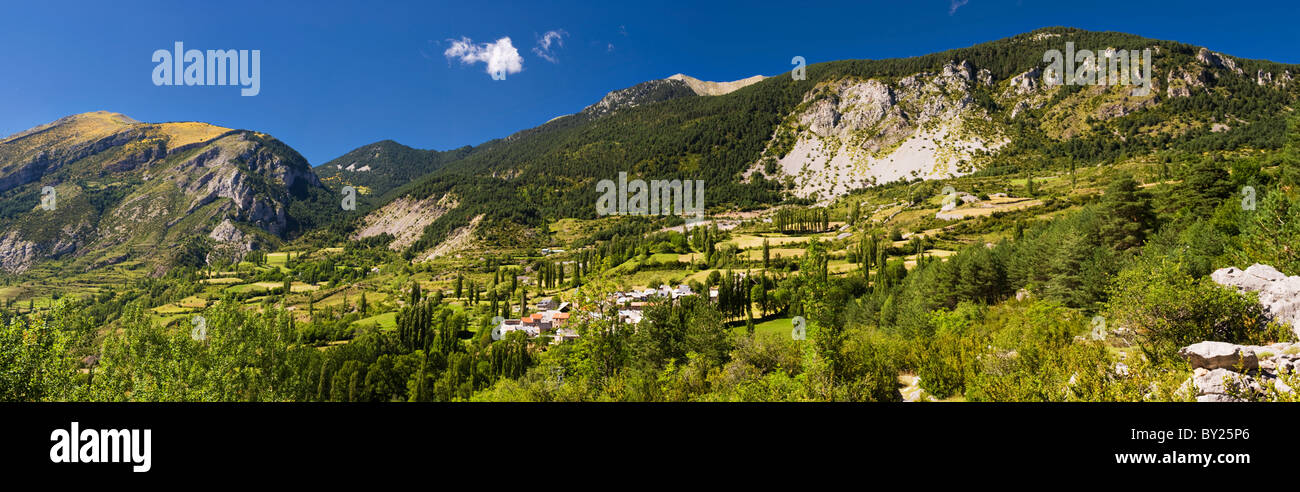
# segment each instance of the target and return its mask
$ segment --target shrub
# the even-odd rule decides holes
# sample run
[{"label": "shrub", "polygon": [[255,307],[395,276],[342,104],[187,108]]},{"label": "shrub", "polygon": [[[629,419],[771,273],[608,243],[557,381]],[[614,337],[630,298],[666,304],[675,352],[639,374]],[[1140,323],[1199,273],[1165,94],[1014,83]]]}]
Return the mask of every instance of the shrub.
[{"label": "shrub", "polygon": [[1116,278],[1108,308],[1110,322],[1119,329],[1121,337],[1137,345],[1154,361],[1176,357],[1178,348],[1202,341],[1209,340],[1233,343],[1266,344],[1278,334],[1268,324],[1258,301],[1217,285],[1205,278],[1197,279],[1188,274],[1180,261],[1159,258],[1142,262],[1121,272]]}]

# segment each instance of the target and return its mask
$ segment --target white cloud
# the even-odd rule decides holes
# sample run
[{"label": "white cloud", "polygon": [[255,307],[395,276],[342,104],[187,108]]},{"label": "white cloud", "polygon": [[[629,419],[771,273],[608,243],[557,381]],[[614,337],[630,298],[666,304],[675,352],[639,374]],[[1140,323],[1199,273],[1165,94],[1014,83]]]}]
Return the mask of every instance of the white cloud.
[{"label": "white cloud", "polygon": [[965,5],[969,3],[969,0],[950,0],[950,6],[949,15],[953,15],[960,8]]},{"label": "white cloud", "polygon": [[492,43],[476,44],[468,37],[463,37],[459,40],[448,40],[452,45],[443,53],[447,59],[458,59],[464,64],[470,64],[482,62],[486,64],[486,72],[490,75],[495,73],[510,74],[519,73],[522,69],[523,60],[509,37],[504,37]]},{"label": "white cloud", "polygon": [[562,29],[557,30],[552,30],[545,33],[539,38],[537,46],[533,48],[533,52],[542,58],[552,63],[559,63],[552,48],[553,43],[557,47],[563,47],[563,38],[569,34]]}]

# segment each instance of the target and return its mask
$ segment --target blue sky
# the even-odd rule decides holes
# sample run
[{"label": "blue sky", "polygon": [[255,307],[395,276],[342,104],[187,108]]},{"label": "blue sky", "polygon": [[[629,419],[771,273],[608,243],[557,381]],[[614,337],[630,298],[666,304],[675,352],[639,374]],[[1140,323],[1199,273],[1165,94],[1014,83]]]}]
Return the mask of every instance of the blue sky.
[{"label": "blue sky", "polygon": [[[789,71],[792,56],[804,56],[810,64],[829,60],[912,56],[971,45],[1053,25],[1125,32],[1191,43],[1238,56],[1300,64],[1300,31],[1293,28],[1300,10],[1293,2],[1262,3],[1020,0],[934,0],[882,2],[621,2],[454,2],[196,2],[175,0],[163,2],[24,2],[5,6],[0,22],[0,133],[6,135],[74,113],[101,110],[120,112],[142,121],[198,121],[267,132],[290,144],[316,166],[364,144],[388,138],[418,148],[448,149],[501,137],[583,108],[609,91],[680,72],[706,80],[722,81]],[[170,48],[179,40],[189,49],[255,49],[261,52],[261,91],[256,97],[241,97],[237,87],[158,87],[152,83],[152,52]],[[517,63],[520,70],[494,82],[484,62],[466,63],[445,53],[465,38],[471,40],[457,55]],[[562,32],[542,55],[533,50],[550,31]],[[495,42],[507,37],[518,54],[517,59]]]}]

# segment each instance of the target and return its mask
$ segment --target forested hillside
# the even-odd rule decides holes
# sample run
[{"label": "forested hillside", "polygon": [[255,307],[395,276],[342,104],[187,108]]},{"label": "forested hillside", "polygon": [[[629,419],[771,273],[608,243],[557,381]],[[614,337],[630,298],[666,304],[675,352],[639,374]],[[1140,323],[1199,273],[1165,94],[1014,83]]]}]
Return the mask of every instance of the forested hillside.
[{"label": "forested hillside", "polygon": [[464,158],[476,149],[469,146],[447,151],[422,150],[409,147],[390,140],[386,140],[357,148],[313,169],[325,184],[336,191],[348,185],[358,189],[359,199],[362,205],[380,204],[391,198],[390,193],[440,168],[450,162]]},{"label": "forested hillside", "polygon": [[[954,66],[969,66],[972,78],[987,79],[987,83],[972,83],[968,93],[948,96],[966,98],[981,117],[967,130],[1004,138],[1008,145],[980,157],[974,171],[993,173],[1051,172],[1114,162],[1128,157],[1167,151],[1195,152],[1244,148],[1278,149],[1287,109],[1297,93],[1295,85],[1283,82],[1300,69],[1271,62],[1235,59],[1181,43],[1148,39],[1128,34],[1091,32],[1066,28],[1049,28],[971,47],[905,59],[837,61],[807,66],[807,80],[795,81],[788,72],[722,96],[672,98],[611,111],[595,118],[591,114],[564,117],[466,154],[399,194],[420,198],[452,192],[463,199],[460,208],[439,218],[413,248],[429,248],[476,216],[485,215],[490,224],[512,223],[533,226],[562,218],[594,218],[597,180],[615,178],[620,170],[647,179],[700,179],[706,183],[706,202],[711,209],[752,209],[795,199],[804,184],[765,165],[766,159],[786,157],[798,133],[808,128],[795,117],[821,97],[816,90],[836,81],[873,79],[891,83],[921,73],[940,73]],[[1025,95],[1011,89],[1013,79],[1043,69],[1043,51],[1063,48],[1068,40],[1080,48],[1153,50],[1155,94],[1139,100],[1125,96],[1130,87],[1041,86]],[[1170,85],[1185,88],[1184,77],[1199,83],[1184,94]],[[1269,83],[1257,83],[1256,72],[1276,75]],[[491,235],[496,226],[480,227],[480,234]],[[502,196],[519,198],[503,203]]]}]

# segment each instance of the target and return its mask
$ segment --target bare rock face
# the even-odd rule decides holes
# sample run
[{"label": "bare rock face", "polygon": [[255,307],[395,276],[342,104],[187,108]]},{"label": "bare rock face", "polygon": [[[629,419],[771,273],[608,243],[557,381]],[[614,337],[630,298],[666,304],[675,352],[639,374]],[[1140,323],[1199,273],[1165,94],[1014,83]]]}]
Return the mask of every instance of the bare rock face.
[{"label": "bare rock face", "polygon": [[316,175],[294,168],[278,156],[266,151],[264,147],[240,135],[232,135],[218,141],[219,145],[215,145],[182,164],[179,169],[187,171],[173,176],[177,185],[193,198],[186,214],[191,213],[212,202],[222,198],[228,199],[234,205],[235,220],[251,223],[275,235],[280,235],[286,230],[288,220],[284,206],[272,197],[256,191],[253,182],[256,175],[266,176],[283,183],[287,189],[302,179],[309,186],[320,186]]},{"label": "bare rock face", "polygon": [[1211,52],[1206,48],[1202,48],[1198,51],[1197,60],[1201,63],[1208,66],[1219,68],[1224,68],[1240,75],[1245,73],[1242,69],[1238,67],[1233,60],[1219,53]]},{"label": "bare rock face", "polygon": [[1039,68],[1034,68],[1015,76],[1010,80],[1010,85],[1016,93],[1022,95],[1031,93],[1035,91],[1040,87],[1042,72]]},{"label": "bare rock face", "polygon": [[[328,193],[304,157],[268,135],[193,122],[147,124],[114,113],[96,112],[70,116],[0,140],[0,192],[35,192],[46,184],[58,187],[58,209],[35,210],[0,226],[0,268],[17,274],[46,259],[67,258],[76,261],[86,258],[94,268],[136,258],[165,263],[179,240],[209,235],[241,254],[247,251],[253,236],[239,237],[241,230],[229,225],[214,232],[212,227],[227,219],[248,234],[264,231],[283,239],[310,225],[289,216],[290,203],[308,201],[307,206],[321,210]],[[77,183],[87,180],[115,189],[111,200],[91,203],[90,193]]]},{"label": "bare rock face", "polygon": [[25,240],[14,231],[10,231],[0,238],[0,269],[10,273],[19,273],[29,268],[38,256],[37,246],[34,242]]},{"label": "bare rock face", "polygon": [[215,227],[209,235],[217,244],[213,251],[209,253],[207,260],[210,264],[215,262],[218,258],[224,261],[236,262],[241,260],[256,247],[254,239],[236,227],[230,219],[226,218],[219,225]]},{"label": "bare rock face", "polygon": [[974,88],[992,83],[990,71],[977,69],[971,62],[954,61],[897,79],[848,77],[818,84],[775,132],[763,156],[752,165],[748,173],[762,172],[767,178],[789,178],[796,196],[825,202],[858,187],[916,178],[936,179],[967,174],[979,167],[977,162],[1007,143],[1006,137],[986,124],[991,119],[984,108],[975,103]]},{"label": "bare rock face", "polygon": [[1267,315],[1277,322],[1290,324],[1293,331],[1300,337],[1300,276],[1287,276],[1268,265],[1255,264],[1243,271],[1233,267],[1216,270],[1211,276],[1212,280],[1221,285],[1235,288],[1240,292],[1249,292],[1258,293],[1258,298]]},{"label": "bare rock face", "polygon": [[246,243],[248,239],[247,235],[234,226],[231,220],[227,218],[216,227],[213,230],[209,235],[210,238],[219,243]]},{"label": "bare rock face", "polygon": [[810,111],[800,115],[800,123],[808,127],[814,133],[821,137],[832,136],[847,138],[850,132],[867,129],[891,115],[900,118],[905,118],[900,109],[896,107],[897,99],[893,89],[874,79],[859,83],[848,83],[837,85],[835,89],[837,96],[817,100]]},{"label": "bare rock face", "polygon": [[368,214],[363,220],[360,229],[353,238],[362,239],[387,234],[393,236],[394,240],[389,244],[389,248],[395,251],[401,251],[420,239],[426,227],[460,205],[460,201],[454,196],[448,193],[440,198],[432,196],[422,200],[417,200],[404,196],[393,201],[383,207]]},{"label": "bare rock face", "polygon": [[1256,82],[1258,86],[1264,86],[1269,85],[1273,83],[1273,74],[1270,72],[1265,72],[1261,69],[1257,71]]},{"label": "bare rock face", "polygon": [[1175,67],[1169,71],[1166,84],[1168,97],[1189,97],[1192,93],[1192,89],[1197,88],[1203,88],[1208,80],[1208,74],[1203,69],[1193,66],[1188,68]]}]

